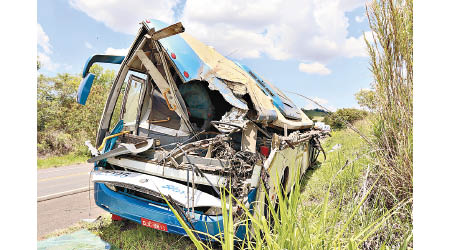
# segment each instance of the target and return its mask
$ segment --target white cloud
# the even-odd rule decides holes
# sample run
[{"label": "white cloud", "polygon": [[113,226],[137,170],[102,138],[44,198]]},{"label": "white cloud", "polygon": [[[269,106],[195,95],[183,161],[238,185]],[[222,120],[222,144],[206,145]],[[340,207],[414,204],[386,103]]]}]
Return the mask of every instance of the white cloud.
[{"label": "white cloud", "polygon": [[37,25],[37,42],[40,47],[48,54],[52,53],[51,47],[50,40],[48,36],[44,31],[42,27],[38,22]]},{"label": "white cloud", "polygon": [[89,49],[92,49],[93,47],[90,43],[86,41],[85,43],[85,47]]},{"label": "white cloud", "polygon": [[49,71],[55,72],[60,66],[61,65],[52,61],[49,55],[53,53],[52,50],[52,46],[50,43],[50,39],[43,29],[42,27],[38,22],[37,27],[37,41],[38,45],[43,51],[37,51],[38,59],[41,63],[41,68],[46,70]]},{"label": "white cloud", "polygon": [[120,55],[125,56],[128,52],[129,48],[117,49],[109,47],[109,48],[106,49],[105,54],[110,55]]},{"label": "white cloud", "polygon": [[[187,32],[207,44],[213,46],[221,53],[237,59],[250,58],[259,58],[263,53],[274,59],[279,60],[294,59],[292,60],[317,62],[324,65],[336,57],[359,57],[366,56],[364,40],[360,37],[351,37],[348,33],[349,20],[344,14],[364,5],[365,0],[258,0],[252,1],[232,0],[226,1],[204,0],[187,0],[181,15],[181,19]],[[150,4],[144,0],[121,1],[115,0],[70,0],[71,6],[86,13],[90,17],[103,23],[115,31],[131,34],[135,34],[139,26],[139,22],[147,18],[159,19],[168,23],[175,22],[175,9],[181,6],[181,0],[155,0]]]},{"label": "white cloud", "polygon": [[219,2],[212,0],[207,1],[193,0],[187,0],[185,6],[182,19],[187,31],[199,39],[211,45],[224,54],[228,54],[239,48],[237,52],[232,55],[236,58],[255,58],[264,53],[275,59],[281,60],[290,59],[315,61],[325,63],[338,56],[348,57],[363,56],[364,41],[356,37],[348,37],[348,19],[344,13],[363,5],[365,1],[352,1],[324,0],[318,1],[302,0],[298,1],[294,0],[280,1],[282,0],[243,2],[239,0],[223,1]]},{"label": "white cloud", "polygon": [[366,45],[364,39],[364,35],[359,36],[361,37],[356,38],[352,37],[348,39],[347,38],[345,42],[343,45],[343,50],[347,55],[347,57],[364,57],[368,56],[368,51],[367,53]]},{"label": "white cloud", "polygon": [[365,57],[369,56],[364,38],[365,36],[369,43],[373,45],[374,43],[374,35],[376,39],[376,34],[371,32],[372,31],[365,31],[364,34],[357,38],[352,37],[352,38],[346,40],[343,49],[347,53],[349,57]]},{"label": "white cloud", "polygon": [[363,16],[355,16],[355,20],[356,22],[361,23],[364,21],[365,21],[365,17]]},{"label": "white cloud", "polygon": [[42,69],[44,69],[48,71],[52,71],[53,72],[57,70],[60,66],[58,63],[54,63],[48,55],[42,52],[39,52],[38,50],[38,57],[41,64]]},{"label": "white cloud", "polygon": [[126,1],[114,0],[70,0],[70,5],[75,8],[82,11],[92,18],[103,23],[114,31],[135,35],[138,30],[140,22],[148,18],[158,19],[170,23],[174,22],[174,13],[173,9],[177,4],[179,0],[154,0],[150,1],[142,0],[130,0]]},{"label": "white cloud", "polygon": [[306,63],[300,63],[299,66],[299,71],[311,74],[327,75],[331,73],[331,70],[330,70],[324,65],[320,63],[316,62],[308,64]]},{"label": "white cloud", "polygon": [[[333,112],[337,111],[336,110],[336,108],[334,106],[330,105],[328,100],[322,98],[316,97],[315,97],[311,99]],[[306,109],[313,109],[318,108],[322,109],[323,108],[314,103],[310,101],[309,101],[307,105],[303,108]]]}]

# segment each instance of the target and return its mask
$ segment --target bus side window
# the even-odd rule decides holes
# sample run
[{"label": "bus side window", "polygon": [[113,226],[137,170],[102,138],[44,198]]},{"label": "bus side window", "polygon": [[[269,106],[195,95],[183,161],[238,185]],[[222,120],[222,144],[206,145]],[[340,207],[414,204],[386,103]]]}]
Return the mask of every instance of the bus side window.
[{"label": "bus side window", "polygon": [[137,128],[140,121],[141,111],[140,113],[143,100],[145,96],[146,86],[146,81],[143,79],[134,75],[130,75],[128,79],[129,79],[127,85],[125,89],[124,95],[121,107],[120,119],[122,119],[127,130],[132,130]]}]

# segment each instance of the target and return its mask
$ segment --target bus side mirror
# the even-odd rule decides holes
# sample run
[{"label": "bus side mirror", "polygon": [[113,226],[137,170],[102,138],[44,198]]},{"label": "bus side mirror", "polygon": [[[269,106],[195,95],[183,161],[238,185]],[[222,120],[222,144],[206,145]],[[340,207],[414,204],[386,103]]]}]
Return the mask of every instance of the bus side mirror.
[{"label": "bus side mirror", "polygon": [[95,75],[91,73],[90,73],[85,77],[84,77],[80,83],[78,90],[77,97],[77,102],[82,105],[85,105],[91,89],[93,81],[94,81]]},{"label": "bus side mirror", "polygon": [[77,97],[77,102],[80,104],[85,105],[86,102],[90,92],[93,81],[95,77],[95,75],[91,73],[88,73],[92,65],[97,62],[104,63],[121,64],[125,57],[126,56],[103,55],[96,54],[96,55],[91,56],[86,62],[83,71],[82,75],[83,79],[80,83],[78,90]]}]

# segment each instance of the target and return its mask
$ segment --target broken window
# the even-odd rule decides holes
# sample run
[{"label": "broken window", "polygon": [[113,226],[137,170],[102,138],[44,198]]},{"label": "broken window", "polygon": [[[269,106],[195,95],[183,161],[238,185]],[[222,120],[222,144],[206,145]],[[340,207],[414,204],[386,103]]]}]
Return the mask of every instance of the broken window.
[{"label": "broken window", "polygon": [[130,125],[130,123],[135,124],[138,113],[139,105],[143,97],[144,91],[142,91],[144,88],[145,80],[136,76],[132,75],[129,78],[122,110],[122,118],[125,125]]}]

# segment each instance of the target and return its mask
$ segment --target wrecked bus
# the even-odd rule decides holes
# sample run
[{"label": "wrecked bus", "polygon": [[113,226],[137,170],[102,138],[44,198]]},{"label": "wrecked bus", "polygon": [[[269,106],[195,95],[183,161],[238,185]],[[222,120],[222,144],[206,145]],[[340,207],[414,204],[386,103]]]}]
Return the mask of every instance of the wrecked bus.
[{"label": "wrecked bus", "polygon": [[[158,230],[185,235],[185,231],[165,201],[164,196],[192,229],[213,235],[223,233],[221,190],[229,187],[234,196],[254,212],[264,212],[266,202],[277,202],[276,182],[288,193],[317,157],[321,149],[318,137],[323,133],[313,129],[313,122],[278,88],[247,67],[221,55],[214,48],[207,46],[184,32],[184,27],[179,23],[169,26],[159,20],[144,20],[137,35],[126,56],[94,55],[88,59],[82,73],[83,78],[78,89],[77,102],[85,105],[95,76],[88,71],[95,62],[121,64],[105,105],[98,129],[95,148],[89,141],[85,142],[94,157],[87,161],[95,163],[92,179],[94,186],[96,204],[117,218],[124,218]],[[237,238],[244,239],[246,229],[241,226],[235,230]],[[240,213],[236,204],[227,204],[227,209],[232,209],[232,213]],[[199,234],[201,240],[208,240],[207,236]],[[238,220],[240,216],[232,216]]]}]

